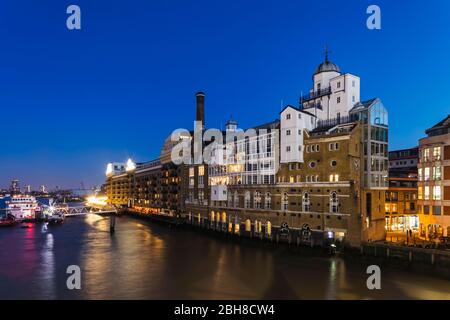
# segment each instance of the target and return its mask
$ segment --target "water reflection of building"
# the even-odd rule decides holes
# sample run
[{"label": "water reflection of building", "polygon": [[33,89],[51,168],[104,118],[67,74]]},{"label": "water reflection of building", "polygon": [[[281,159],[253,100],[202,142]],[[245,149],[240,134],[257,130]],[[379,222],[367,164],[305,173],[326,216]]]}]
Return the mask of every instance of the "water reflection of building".
[{"label": "water reflection of building", "polygon": [[409,149],[399,150],[389,152],[389,161],[390,165],[389,174],[389,189],[386,193],[386,201],[385,205],[386,219],[386,227],[387,231],[400,232],[406,232],[407,230],[418,231],[419,225],[419,218],[416,210],[417,192],[417,177],[418,147]]},{"label": "water reflection of building", "polygon": [[420,233],[421,237],[429,239],[435,239],[444,236],[450,237],[450,115],[425,132],[428,136],[419,140],[418,188],[418,209],[420,217]]}]

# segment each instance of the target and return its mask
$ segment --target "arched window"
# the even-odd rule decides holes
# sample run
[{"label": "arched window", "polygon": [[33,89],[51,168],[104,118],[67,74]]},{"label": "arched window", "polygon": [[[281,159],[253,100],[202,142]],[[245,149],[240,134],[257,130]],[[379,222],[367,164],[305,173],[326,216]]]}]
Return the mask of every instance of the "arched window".
[{"label": "arched window", "polygon": [[244,200],[245,198],[244,205],[245,203],[245,208],[250,208],[251,206],[251,202],[250,193],[251,192],[247,191],[245,193]]},{"label": "arched window", "polygon": [[305,212],[310,212],[311,210],[311,205],[309,193],[305,192],[303,195],[302,200],[302,211]]},{"label": "arched window", "polygon": [[259,233],[257,234],[261,233],[262,227],[261,221],[255,220],[254,225],[255,233]]},{"label": "arched window", "polygon": [[265,196],[265,209],[271,209],[271,196],[270,192],[267,192]]},{"label": "arched window", "polygon": [[245,224],[245,230],[246,232],[250,232],[251,230],[251,223],[250,219],[246,219]]},{"label": "arched window", "polygon": [[234,200],[233,198],[234,202],[234,207],[239,207],[239,195],[237,191],[235,191],[234,194]]},{"label": "arched window", "polygon": [[214,222],[215,220],[215,215],[214,211],[212,211],[210,217],[211,222]]},{"label": "arched window", "polygon": [[281,210],[285,211],[288,210],[288,195],[285,191],[282,196],[281,206]]},{"label": "arched window", "polygon": [[265,227],[266,234],[267,236],[271,236],[271,223],[272,222],[268,221],[266,223],[266,229]]},{"label": "arched window", "polygon": [[223,212],[222,215],[222,221],[220,222],[225,223],[227,222],[227,216],[226,212]]},{"label": "arched window", "polygon": [[259,191],[255,191],[254,196],[254,208],[259,209],[261,209],[262,205],[262,197],[260,192]]},{"label": "arched window", "polygon": [[330,195],[330,212],[334,213],[338,213],[339,209],[339,202],[337,193],[334,190]]}]

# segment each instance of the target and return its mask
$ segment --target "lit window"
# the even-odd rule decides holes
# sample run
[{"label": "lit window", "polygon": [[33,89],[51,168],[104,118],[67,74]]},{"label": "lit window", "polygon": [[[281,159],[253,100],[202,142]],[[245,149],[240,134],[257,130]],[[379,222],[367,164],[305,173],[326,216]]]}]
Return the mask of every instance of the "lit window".
[{"label": "lit window", "polygon": [[424,176],[425,181],[429,181],[430,179],[430,169],[428,166],[426,169],[425,167]]},{"label": "lit window", "polygon": [[423,152],[423,158],[425,162],[429,161],[430,155],[430,150],[428,149],[424,149]]},{"label": "lit window", "polygon": [[441,167],[433,167],[433,180],[437,180],[437,181],[441,180]]},{"label": "lit window", "polygon": [[290,176],[290,183],[294,183],[295,181],[294,176]]},{"label": "lit window", "polygon": [[433,189],[433,200],[441,200],[441,186],[434,186]]},{"label": "lit window", "polygon": [[199,171],[198,175],[201,176],[205,175],[204,174],[204,166],[199,166],[198,171],[199,169]]},{"label": "lit window", "polygon": [[439,147],[434,147],[433,150],[433,156],[434,160],[440,160],[441,158],[441,148]]},{"label": "lit window", "polygon": [[430,188],[429,186],[425,186],[424,191],[425,189],[424,198],[425,200],[429,200],[430,198]]},{"label": "lit window", "polygon": [[334,181],[334,175],[330,175],[329,177],[329,181],[332,182]]},{"label": "lit window", "polygon": [[189,168],[189,177],[193,177],[194,175],[194,167],[190,167],[192,168]]},{"label": "lit window", "polygon": [[339,175],[337,174],[335,174],[334,177],[335,182],[338,182],[339,180]]},{"label": "lit window", "polygon": [[424,169],[420,168],[418,170],[418,180],[421,181],[422,181],[423,177],[423,170]]},{"label": "lit window", "polygon": [[421,200],[423,199],[423,187],[420,187],[419,185],[418,190],[418,199]]}]

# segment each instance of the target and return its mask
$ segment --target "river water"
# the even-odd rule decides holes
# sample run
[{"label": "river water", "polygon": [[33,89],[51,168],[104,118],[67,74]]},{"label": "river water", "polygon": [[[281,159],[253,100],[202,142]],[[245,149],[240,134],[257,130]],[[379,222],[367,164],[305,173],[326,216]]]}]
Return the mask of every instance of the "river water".
[{"label": "river water", "polygon": [[[116,223],[116,231],[112,236],[109,232],[109,218],[93,214],[83,217],[67,218],[63,226],[48,226],[46,231],[43,224],[32,225],[28,228],[13,227],[0,229],[0,299],[225,299],[450,299],[450,281],[393,269],[382,269],[382,289],[378,291],[367,290],[365,267],[359,263],[350,263],[338,257],[321,257],[264,248],[258,246],[241,244],[220,239],[190,230],[171,228],[130,217],[119,217]],[[81,290],[68,290],[66,284],[68,265],[78,265],[81,270]]]}]

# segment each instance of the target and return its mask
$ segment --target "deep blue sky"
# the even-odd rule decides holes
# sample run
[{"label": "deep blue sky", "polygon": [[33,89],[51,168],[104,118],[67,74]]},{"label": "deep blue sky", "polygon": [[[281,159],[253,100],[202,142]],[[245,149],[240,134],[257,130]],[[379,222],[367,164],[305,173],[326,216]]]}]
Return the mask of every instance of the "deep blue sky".
[{"label": "deep blue sky", "polygon": [[[175,128],[191,128],[195,110],[194,92],[201,90],[206,92],[206,115],[208,128],[222,126],[232,113],[242,128],[276,119],[282,99],[285,104],[296,104],[300,93],[310,89],[312,72],[323,59],[323,48],[327,43],[331,51],[330,58],[344,70],[361,76],[362,99],[380,97],[390,112],[390,149],[414,146],[424,130],[440,120],[450,112],[450,0],[413,1],[347,1],[287,1],[141,0],[116,1],[84,0],[60,1],[48,0],[2,0],[0,6],[0,93],[1,123],[0,186],[7,186],[11,178],[18,177],[22,184],[79,187],[82,180],[86,186],[103,183],[106,162],[126,160],[129,156],[141,162],[157,157],[163,140]],[[371,31],[366,28],[366,9],[369,4],[379,4],[382,10],[382,31]],[[79,4],[82,11],[82,31],[66,30],[66,9],[69,4]]]}]

